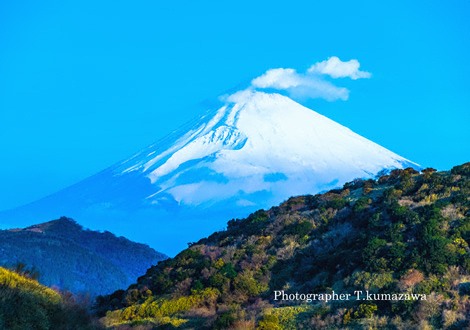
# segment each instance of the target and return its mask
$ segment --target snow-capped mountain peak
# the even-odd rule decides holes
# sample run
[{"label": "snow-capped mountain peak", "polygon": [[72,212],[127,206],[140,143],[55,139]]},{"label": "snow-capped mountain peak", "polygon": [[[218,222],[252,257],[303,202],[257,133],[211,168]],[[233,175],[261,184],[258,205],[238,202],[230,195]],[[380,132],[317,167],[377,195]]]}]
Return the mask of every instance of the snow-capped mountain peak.
[{"label": "snow-capped mountain peak", "polygon": [[172,198],[179,203],[190,205],[212,203],[239,195],[239,202],[258,204],[257,200],[250,200],[247,195],[259,191],[268,192],[272,200],[278,202],[293,194],[302,194],[326,189],[357,177],[368,177],[384,169],[398,168],[412,164],[402,157],[360,136],[349,129],[299,104],[285,96],[253,91],[243,91],[228,97],[226,104],[209,116],[205,116],[188,132],[171,144],[164,147],[158,145],[160,152],[145,150],[137,156],[123,163],[125,168],[121,173],[137,171],[146,176],[158,189],[147,198],[157,204],[160,197],[165,199]]},{"label": "snow-capped mountain peak", "polygon": [[337,187],[356,178],[372,177],[380,171],[417,165],[283,95],[247,90],[228,96],[221,107],[210,111],[198,120],[178,130],[126,160],[72,186],[31,204],[0,214],[2,228],[25,226],[67,215],[91,229],[108,230],[136,241],[147,243],[156,249],[171,255],[184,248],[187,242],[196,240],[224,227],[228,219],[245,216],[258,209],[271,207],[294,195],[311,194]]}]

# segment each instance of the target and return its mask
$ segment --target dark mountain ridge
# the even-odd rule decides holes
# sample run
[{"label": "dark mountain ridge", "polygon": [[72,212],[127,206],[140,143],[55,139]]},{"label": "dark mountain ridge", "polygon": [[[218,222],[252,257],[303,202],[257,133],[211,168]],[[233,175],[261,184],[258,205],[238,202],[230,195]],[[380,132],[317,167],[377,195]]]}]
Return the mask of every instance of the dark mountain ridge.
[{"label": "dark mountain ridge", "polygon": [[88,231],[71,219],[63,217],[57,220],[35,225],[22,229],[0,230],[0,265],[12,267],[19,262],[38,271],[40,283],[50,286],[55,286],[63,290],[69,290],[75,293],[83,292],[93,295],[108,293],[119,288],[126,287],[146,271],[148,267],[167,257],[143,244],[135,243],[123,237],[117,237],[109,232]]}]

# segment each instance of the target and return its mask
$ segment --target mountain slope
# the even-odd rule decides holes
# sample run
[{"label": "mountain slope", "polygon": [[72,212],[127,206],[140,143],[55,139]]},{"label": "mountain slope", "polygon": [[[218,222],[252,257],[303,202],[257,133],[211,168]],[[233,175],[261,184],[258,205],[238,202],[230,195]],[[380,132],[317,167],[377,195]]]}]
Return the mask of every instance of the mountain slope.
[{"label": "mountain slope", "polygon": [[[395,170],[377,180],[357,180],[323,194],[294,197],[274,208],[257,211],[245,219],[229,221],[227,230],[218,232],[196,243],[173,258],[164,261],[155,266],[124,292],[120,291],[99,300],[103,324],[113,327],[137,325],[141,327],[162,326],[186,329],[225,329],[229,328],[258,329],[367,329],[374,328],[407,329],[423,328],[436,329],[462,329],[470,326],[468,315],[470,308],[470,162],[445,172],[426,169],[420,174],[413,169]],[[327,301],[324,294],[349,294],[349,299]],[[303,298],[282,300],[281,289],[287,295],[303,294]]]},{"label": "mountain slope", "polygon": [[[305,107],[282,95],[248,91],[242,91],[229,96],[221,108],[209,112],[198,121],[188,125],[126,160],[73,186],[32,204],[7,212],[0,213],[0,223],[4,228],[68,214],[90,228],[113,231],[172,254],[182,249],[186,243],[225,226],[225,218],[245,216],[254,210],[281,202],[292,195],[318,192],[333,188],[355,178],[372,177],[381,171],[417,165],[358,135],[347,128]],[[135,231],[136,221],[141,230]]]},{"label": "mountain slope", "polygon": [[231,96],[228,103],[217,111],[209,120],[205,120],[169,147],[156,150],[152,147],[123,163],[118,170],[123,169],[122,173],[141,172],[159,189],[146,198],[152,203],[158,203],[162,200],[170,199],[185,205],[202,205],[237,196],[237,204],[255,203],[256,199],[251,200],[248,196],[252,191],[266,191],[278,201],[292,195],[292,189],[297,193],[317,191],[352,178],[373,176],[381,170],[402,167],[413,163],[360,136],[343,126],[281,95],[245,91]]},{"label": "mountain slope", "polygon": [[117,237],[108,232],[101,233],[84,229],[71,219],[61,217],[61,219],[21,229],[7,230],[0,231],[0,265],[7,266],[14,266],[19,263],[38,271],[40,283],[50,286],[55,286],[63,290],[69,290],[76,293],[82,292],[94,295],[108,293],[128,285],[145,272],[148,267],[167,257],[142,244],[132,242],[122,237]]},{"label": "mountain slope", "polygon": [[18,330],[29,329],[67,329],[86,330],[99,329],[99,327],[93,325],[83,306],[80,306],[72,301],[68,301],[56,291],[41,285],[36,281],[1,267],[0,268],[0,329]]}]

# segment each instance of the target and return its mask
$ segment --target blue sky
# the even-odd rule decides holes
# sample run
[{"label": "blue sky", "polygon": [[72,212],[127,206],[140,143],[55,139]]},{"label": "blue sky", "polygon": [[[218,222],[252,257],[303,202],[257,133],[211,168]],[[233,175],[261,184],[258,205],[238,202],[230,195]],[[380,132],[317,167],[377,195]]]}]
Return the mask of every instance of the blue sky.
[{"label": "blue sky", "polygon": [[95,173],[136,152],[199,114],[204,108],[205,102],[274,68],[292,68],[302,74],[313,64],[335,56],[344,61],[358,59],[361,69],[373,74],[367,79],[334,78],[334,84],[350,90],[348,101],[328,101],[320,98],[302,99],[302,103],[401,155],[425,166],[446,169],[469,160],[470,50],[470,2],[465,0],[435,1],[358,1],[199,1],[41,1],[5,0],[0,2],[0,180],[0,209],[5,209],[35,200]]}]

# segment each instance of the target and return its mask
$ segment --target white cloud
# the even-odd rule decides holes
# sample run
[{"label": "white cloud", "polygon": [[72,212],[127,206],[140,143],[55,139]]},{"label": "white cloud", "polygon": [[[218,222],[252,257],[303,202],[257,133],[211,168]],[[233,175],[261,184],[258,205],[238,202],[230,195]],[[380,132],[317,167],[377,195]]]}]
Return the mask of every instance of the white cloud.
[{"label": "white cloud", "polygon": [[339,99],[343,100],[347,100],[349,96],[349,90],[345,88],[336,86],[317,75],[298,74],[294,69],[286,68],[269,69],[266,73],[252,80],[252,87],[257,88],[270,88],[287,91],[291,96],[299,98],[322,98],[330,101],[334,101]]},{"label": "white cloud", "polygon": [[349,97],[349,89],[342,87],[338,87],[331,83],[327,81],[320,79],[316,79],[312,77],[306,77],[303,84],[297,86],[293,88],[289,88],[287,91],[295,98],[321,98],[325,99],[329,101],[342,100],[347,100]]},{"label": "white cloud", "polygon": [[319,74],[328,75],[334,78],[343,78],[347,77],[354,80],[362,78],[371,78],[371,73],[364,71],[359,71],[360,64],[357,59],[352,59],[348,61],[344,62],[337,57],[333,56],[324,61],[316,63],[309,68],[307,72],[311,74]]},{"label": "white cloud", "polygon": [[277,68],[275,69],[271,69],[267,71],[262,75],[252,80],[252,84],[254,87],[265,88],[286,89],[298,86],[302,84],[302,77],[298,75],[294,69],[286,68]]},{"label": "white cloud", "polygon": [[339,87],[328,81],[323,77],[327,75],[333,78],[343,78],[348,77],[354,80],[361,78],[368,78],[372,75],[368,72],[358,70],[360,66],[358,61],[354,59],[346,62],[341,61],[338,57],[334,56],[327,60],[316,63],[309,68],[306,73],[298,73],[295,69],[289,68],[281,68],[271,69],[267,71],[262,75],[252,80],[251,87],[261,89],[270,88],[287,91],[291,96],[301,98],[322,98],[331,101],[340,99],[346,101],[349,97],[349,90],[343,87]]}]

